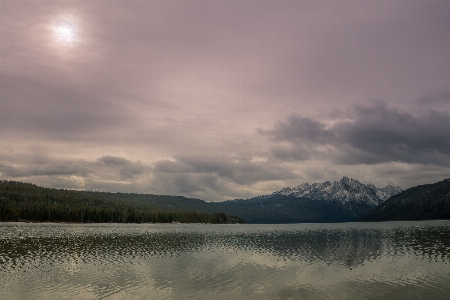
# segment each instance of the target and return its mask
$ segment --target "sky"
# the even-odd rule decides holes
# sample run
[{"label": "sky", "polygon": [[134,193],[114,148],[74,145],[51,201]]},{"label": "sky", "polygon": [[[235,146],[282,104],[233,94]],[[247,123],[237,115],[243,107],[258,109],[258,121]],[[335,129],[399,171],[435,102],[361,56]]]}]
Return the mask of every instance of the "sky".
[{"label": "sky", "polygon": [[434,183],[450,176],[450,1],[320,1],[249,1],[128,0],[46,1],[0,0],[0,179],[29,182],[46,187],[86,190],[181,195],[211,201],[253,197],[300,184],[338,180],[346,176],[381,187],[389,184],[406,189],[419,184]]}]

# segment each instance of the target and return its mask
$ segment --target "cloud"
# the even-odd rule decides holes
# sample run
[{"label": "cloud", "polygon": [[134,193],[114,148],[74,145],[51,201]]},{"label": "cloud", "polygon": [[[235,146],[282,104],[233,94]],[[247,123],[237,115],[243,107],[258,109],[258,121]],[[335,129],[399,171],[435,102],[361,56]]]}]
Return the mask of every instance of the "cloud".
[{"label": "cloud", "polygon": [[276,123],[273,129],[269,130],[263,130],[259,129],[259,133],[271,136],[274,141],[293,141],[305,143],[321,143],[333,139],[334,133],[331,131],[326,129],[326,125],[316,120],[309,118],[303,117],[300,115],[296,114],[288,117],[286,121]]},{"label": "cloud", "polygon": [[27,176],[27,174],[26,172],[15,167],[10,165],[0,164],[0,172],[2,175],[2,176],[14,178],[18,177]]},{"label": "cloud", "polygon": [[[129,185],[143,176],[145,177],[151,174],[152,167],[144,164],[139,161],[133,162],[121,157],[107,156],[103,156],[94,161],[80,160],[42,160],[42,158],[28,161],[26,164],[20,164],[20,162],[16,162],[17,165],[0,164],[0,174],[4,177],[14,178],[22,180],[29,180],[33,178],[35,182],[43,182],[41,178],[45,178],[49,181],[60,184],[68,184],[75,182],[78,189],[82,185],[86,185],[86,188],[91,188],[97,186],[107,186],[110,184]],[[68,187],[65,185],[57,185],[61,187]],[[55,180],[56,176],[62,180]]]},{"label": "cloud", "polygon": [[91,169],[81,165],[77,163],[67,163],[54,162],[50,163],[29,165],[23,167],[15,167],[10,165],[0,164],[0,173],[4,176],[15,178],[21,177],[42,176],[63,176],[76,175],[81,177],[85,177],[93,171]]},{"label": "cloud", "polygon": [[167,173],[204,174],[211,175],[230,180],[236,184],[245,185],[252,184],[259,181],[280,180],[296,177],[290,168],[284,167],[279,164],[263,161],[253,161],[251,158],[243,156],[238,157],[222,156],[199,156],[191,155],[189,156],[176,156],[176,161],[160,161],[155,164],[155,171],[159,173]]},{"label": "cloud", "polygon": [[23,136],[30,132],[34,136],[49,140],[74,140],[78,141],[91,139],[98,134],[107,130],[116,130],[121,127],[125,127],[131,124],[120,105],[106,99],[106,95],[100,96],[91,91],[87,91],[76,86],[70,86],[71,82],[62,81],[60,82],[44,81],[40,79],[30,79],[23,76],[12,76],[0,75],[0,84],[2,99],[6,100],[1,102],[2,116],[0,123],[3,129],[3,136]]},{"label": "cloud", "polygon": [[418,103],[423,105],[427,105],[434,104],[432,105],[446,104],[450,104],[450,91],[448,90],[441,90],[441,91],[429,94],[425,96],[419,97],[417,100]]},{"label": "cloud", "polygon": [[278,161],[270,161],[250,153],[245,153],[241,155],[229,156],[224,155],[210,156],[188,155],[179,155],[170,160],[164,160],[156,162],[154,166],[151,185],[154,190],[161,193],[169,191],[173,194],[177,193],[214,201],[228,199],[244,197],[250,197],[261,192],[257,190],[269,183],[273,186],[273,181],[279,182],[285,179],[291,179],[299,177],[290,167],[284,166]]},{"label": "cloud", "polygon": [[107,156],[103,156],[97,159],[97,161],[101,164],[109,165],[114,166],[124,166],[124,165],[128,166],[132,164],[132,162],[126,159],[121,157]]},{"label": "cloud", "polygon": [[447,157],[447,163],[450,156],[450,130],[450,116],[448,112],[442,112],[431,109],[425,109],[416,115],[394,108],[390,108],[383,102],[379,102],[371,106],[364,106],[360,105],[355,107],[355,120],[351,122],[343,122],[333,127],[340,143],[347,145],[364,153],[372,154],[377,156],[379,162],[396,161],[439,164],[440,158]]},{"label": "cloud", "polygon": [[[336,1],[325,5],[319,1],[193,1],[127,1],[111,1],[106,7],[102,1],[2,1],[0,13],[0,50],[2,61],[0,80],[0,176],[54,186],[116,191],[157,192],[203,197],[211,200],[255,195],[302,180],[336,179],[343,175],[356,177],[362,164],[375,168],[388,163],[407,164],[449,165],[449,116],[450,40],[448,32],[450,1],[422,1],[409,6],[397,1]],[[78,26],[79,39],[70,48],[55,42],[52,25],[65,16],[70,16]],[[381,103],[351,106],[378,98],[387,100],[391,106]]]},{"label": "cloud", "polygon": [[126,180],[133,179],[136,175],[140,175],[147,171],[151,171],[151,167],[145,165],[138,161],[134,163],[126,159],[121,157],[108,156],[104,156],[97,159],[97,164],[118,170],[119,173],[122,180]]},{"label": "cloud", "polygon": [[[352,119],[348,121],[339,121],[330,126],[322,122],[297,115],[292,115],[284,121],[276,123],[272,129],[259,131],[262,135],[267,135],[275,144],[272,148],[272,154],[278,159],[294,159],[298,160],[324,158],[327,154],[330,159],[342,164],[374,164],[386,162],[400,162],[430,164],[450,164],[450,114],[445,111],[439,111],[429,108],[419,111],[415,114],[389,106],[384,101],[377,101],[367,105],[354,105],[352,109]],[[280,142],[287,145],[279,145]]]}]

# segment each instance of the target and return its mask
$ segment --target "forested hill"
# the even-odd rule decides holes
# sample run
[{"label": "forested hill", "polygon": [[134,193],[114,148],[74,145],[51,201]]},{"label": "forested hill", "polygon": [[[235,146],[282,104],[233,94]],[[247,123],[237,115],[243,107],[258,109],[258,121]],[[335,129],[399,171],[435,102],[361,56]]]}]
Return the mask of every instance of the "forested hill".
[{"label": "forested hill", "polygon": [[371,210],[374,206],[364,202],[351,202],[345,203],[320,199],[313,200],[308,198],[275,194],[269,196],[257,197],[250,199],[233,200],[215,203],[221,210],[230,214],[242,217],[249,223],[267,223],[271,224],[284,223],[322,223],[345,222],[353,222],[366,213]]},{"label": "forested hill", "polygon": [[406,190],[399,194],[392,197],[381,204],[362,217],[359,221],[391,221],[414,220],[427,220],[450,219],[450,179],[448,179],[432,184],[420,185]]},{"label": "forested hill", "polygon": [[86,222],[155,223],[177,222],[188,223],[245,223],[243,219],[226,215],[225,213],[213,211],[215,207],[202,200],[188,198],[180,196],[162,196],[147,194],[121,193],[112,193],[44,188],[28,183],[2,180],[0,184],[0,221],[12,221],[23,220],[43,222],[47,221],[54,222]]}]

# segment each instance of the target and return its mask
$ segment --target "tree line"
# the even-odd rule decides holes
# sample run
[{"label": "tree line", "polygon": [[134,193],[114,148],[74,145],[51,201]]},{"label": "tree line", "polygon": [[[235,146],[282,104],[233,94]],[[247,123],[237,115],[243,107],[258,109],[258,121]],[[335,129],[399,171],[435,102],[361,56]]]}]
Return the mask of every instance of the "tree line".
[{"label": "tree line", "polygon": [[168,197],[151,195],[153,200],[157,198],[159,202],[145,201],[139,198],[139,202],[133,200],[137,194],[130,194],[130,201],[127,201],[127,194],[104,193],[45,188],[34,185],[34,184],[2,180],[0,184],[0,221],[18,221],[23,220],[37,222],[65,222],[88,223],[170,223],[174,222],[185,223],[211,223],[215,224],[232,223],[246,223],[242,218],[227,215],[223,212],[215,213],[210,213],[191,211],[185,209],[181,212],[174,199],[170,198],[170,205],[164,205]]}]

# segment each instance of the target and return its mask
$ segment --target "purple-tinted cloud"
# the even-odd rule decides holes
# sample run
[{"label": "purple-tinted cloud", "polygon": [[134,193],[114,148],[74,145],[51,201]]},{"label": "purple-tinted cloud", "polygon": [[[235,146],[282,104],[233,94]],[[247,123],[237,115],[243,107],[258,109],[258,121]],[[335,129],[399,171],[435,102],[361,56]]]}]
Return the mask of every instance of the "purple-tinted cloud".
[{"label": "purple-tinted cloud", "polygon": [[57,163],[36,164],[22,168],[18,168],[10,165],[0,164],[0,172],[3,176],[13,178],[23,177],[44,176],[66,176],[75,175],[85,177],[92,172],[92,170],[84,166],[77,163],[63,163],[59,162]]},{"label": "purple-tinted cloud", "polygon": [[225,156],[177,156],[177,161],[160,161],[155,164],[155,171],[159,174],[172,174],[176,173],[191,174],[204,174],[210,176],[217,176],[241,185],[245,185],[254,183],[260,181],[281,180],[295,177],[291,169],[272,163],[261,161],[252,161],[248,159],[236,158]]},{"label": "purple-tinted cloud", "polygon": [[[211,200],[259,194],[297,180],[334,180],[344,175],[376,181],[381,173],[393,185],[418,183],[416,178],[406,179],[412,169],[405,167],[402,174],[395,173],[391,165],[405,164],[424,174],[422,183],[427,183],[428,174],[443,174],[449,166],[449,128],[450,52],[450,3],[446,1],[416,1],[407,5],[401,1],[188,1],[24,1],[0,2],[0,171],[2,177],[35,182],[46,186],[117,191],[137,191],[206,197]],[[72,25],[73,35],[69,40],[54,33],[56,27],[65,22]],[[387,103],[369,104],[370,99],[382,99]],[[363,172],[356,164],[363,164],[372,171]],[[434,166],[435,173],[424,166]]]},{"label": "purple-tinted cloud", "polygon": [[282,159],[306,159],[320,153],[320,147],[333,147],[329,154],[329,158],[334,158],[338,163],[351,164],[372,164],[390,162],[399,162],[433,164],[440,165],[450,163],[450,132],[446,129],[450,127],[450,113],[443,111],[438,111],[428,108],[415,114],[390,107],[386,103],[379,101],[368,105],[357,105],[353,107],[353,119],[349,121],[341,121],[329,126],[322,122],[295,115],[291,116],[285,121],[276,123],[272,130],[260,130],[260,133],[270,136],[276,145],[279,142],[285,142],[288,146],[274,145],[272,151],[275,157]]}]

